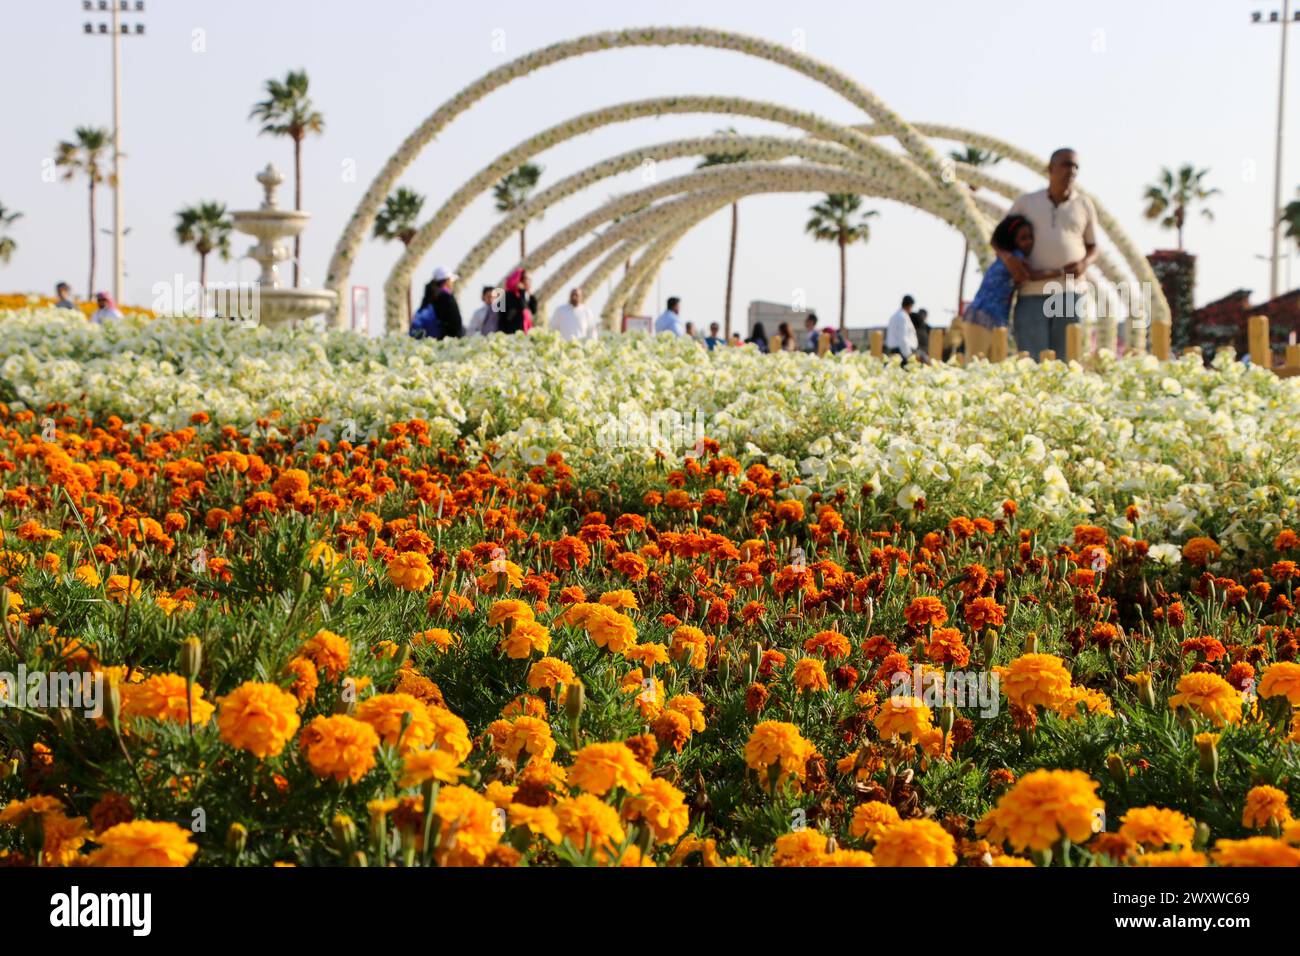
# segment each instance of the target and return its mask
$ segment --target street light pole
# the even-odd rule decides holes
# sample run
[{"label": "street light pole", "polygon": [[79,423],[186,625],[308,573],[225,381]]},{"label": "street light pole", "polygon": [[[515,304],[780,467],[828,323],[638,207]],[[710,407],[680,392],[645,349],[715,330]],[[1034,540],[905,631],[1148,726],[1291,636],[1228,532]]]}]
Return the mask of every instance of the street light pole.
[{"label": "street light pole", "polygon": [[[1290,0],[1284,0],[1280,21],[1275,11],[1266,22],[1259,12],[1252,14],[1252,23],[1279,23],[1281,36],[1275,163],[1274,191],[1271,216],[1272,240],[1270,267],[1270,299],[1275,299],[1279,294],[1282,203],[1281,205],[1284,111],[1288,28],[1291,23]],[[1300,19],[1299,11],[1296,19]]]},{"label": "street light pole", "polygon": [[122,135],[121,112],[121,80],[120,61],[121,39],[120,4],[114,2],[112,22],[113,118],[113,140],[114,218],[113,291],[115,303],[124,302],[123,295],[123,234],[124,204],[121,141]]},{"label": "street light pole", "polygon": [[[112,176],[114,203],[113,244],[113,295],[116,302],[122,302],[124,291],[124,209],[122,129],[121,60],[121,41],[124,36],[131,35],[131,27],[122,23],[122,14],[133,12],[138,15],[144,12],[144,0],[136,0],[133,6],[126,0],[98,0],[97,5],[90,0],[83,0],[83,11],[88,14],[97,10],[101,13],[111,12],[110,23],[99,22],[97,32],[91,22],[85,22],[83,30],[86,35],[111,36],[112,46],[113,171]],[[145,32],[144,25],[136,23],[133,34],[140,36]]]}]

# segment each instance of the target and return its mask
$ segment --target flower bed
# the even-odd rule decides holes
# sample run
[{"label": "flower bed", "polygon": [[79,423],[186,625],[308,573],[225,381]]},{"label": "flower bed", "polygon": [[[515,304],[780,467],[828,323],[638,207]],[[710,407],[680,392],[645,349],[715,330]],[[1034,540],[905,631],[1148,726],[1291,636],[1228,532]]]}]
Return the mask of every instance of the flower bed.
[{"label": "flower bed", "polygon": [[[863,358],[768,357],[630,337],[583,347],[543,337],[436,344],[276,333],[212,323],[124,321],[99,331],[40,312],[5,319],[3,374],[12,400],[0,414],[3,491],[0,675],[0,862],[13,864],[260,865],[1298,865],[1300,663],[1294,601],[1294,387],[1265,373],[1126,360],[1094,373],[1019,364],[904,370]],[[644,412],[702,409],[705,437],[673,431],[663,457],[641,446],[631,400]]]}]

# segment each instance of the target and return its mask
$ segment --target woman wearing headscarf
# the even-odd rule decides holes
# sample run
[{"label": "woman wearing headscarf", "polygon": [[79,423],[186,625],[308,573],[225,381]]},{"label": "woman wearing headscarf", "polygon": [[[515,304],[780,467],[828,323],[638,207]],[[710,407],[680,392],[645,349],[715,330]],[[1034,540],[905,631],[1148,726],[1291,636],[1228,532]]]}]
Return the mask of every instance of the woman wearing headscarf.
[{"label": "woman wearing headscarf", "polygon": [[754,344],[759,352],[764,353],[768,353],[768,341],[764,326],[761,322],[756,322],[749,337],[745,341],[748,343]]},{"label": "woman wearing headscarf", "polygon": [[91,316],[91,322],[102,325],[106,321],[120,319],[124,317],[122,312],[118,309],[112,297],[106,292],[101,291],[95,296],[98,308]]},{"label": "woman wearing headscarf", "polygon": [[504,303],[505,307],[500,319],[498,330],[505,333],[527,332],[531,329],[533,317],[537,311],[537,299],[531,292],[531,280],[526,269],[516,269],[506,280],[504,287]]}]

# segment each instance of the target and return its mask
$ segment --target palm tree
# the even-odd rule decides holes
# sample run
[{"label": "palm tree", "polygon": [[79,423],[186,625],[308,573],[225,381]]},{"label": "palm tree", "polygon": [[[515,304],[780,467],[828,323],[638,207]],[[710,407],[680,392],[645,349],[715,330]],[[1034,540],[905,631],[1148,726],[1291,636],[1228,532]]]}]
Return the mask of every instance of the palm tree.
[{"label": "palm tree", "polygon": [[[423,195],[405,187],[400,187],[386,198],[383,206],[376,216],[372,231],[372,236],[383,241],[399,240],[407,248],[417,233],[417,223],[425,199]],[[411,286],[408,280],[407,291],[407,301],[408,321],[411,317]]]},{"label": "palm tree", "polygon": [[840,252],[841,282],[839,330],[843,332],[846,326],[846,250],[850,244],[869,241],[870,233],[868,219],[878,215],[876,210],[865,211],[855,220],[862,204],[862,197],[855,194],[829,194],[810,209],[812,214],[804,230],[817,241],[837,242]]},{"label": "palm tree", "polygon": [[224,203],[206,201],[194,206],[185,207],[177,212],[176,238],[181,245],[193,245],[200,258],[199,282],[201,291],[206,289],[206,257],[215,251],[223,260],[230,260],[230,238],[233,226]]},{"label": "palm tree", "polygon": [[[1177,229],[1178,251],[1184,250],[1183,232],[1189,208],[1195,203],[1202,202],[1221,192],[1216,188],[1205,189],[1204,178],[1209,173],[1208,169],[1197,170],[1190,164],[1185,164],[1178,169],[1176,176],[1167,168],[1163,168],[1156,182],[1146,188],[1144,195],[1147,205],[1144,216],[1153,220],[1159,219],[1161,227]],[[1207,220],[1213,220],[1213,213],[1207,208],[1200,211]]]},{"label": "palm tree", "polygon": [[95,294],[96,240],[96,187],[110,178],[103,171],[104,153],[110,146],[110,135],[108,129],[87,127],[77,127],[72,141],[61,141],[57,147],[55,165],[64,168],[64,181],[70,181],[79,173],[83,173],[87,178],[89,186],[89,212],[90,254],[88,288],[88,298],[93,300]]},{"label": "palm tree", "polygon": [[22,216],[20,212],[11,212],[0,202],[0,261],[8,263],[17,247],[16,241],[10,236],[1,233]]},{"label": "palm tree", "polygon": [[[305,70],[289,71],[283,81],[269,79],[265,85],[268,98],[255,104],[249,116],[263,123],[260,133],[292,138],[294,146],[295,210],[302,209],[301,148],[307,133],[321,134],[324,127],[323,115],[316,110],[308,96],[309,79]],[[295,288],[299,283],[300,261],[300,236],[294,238],[294,261],[293,276]]]},{"label": "palm tree", "polygon": [[[731,229],[724,311],[724,338],[730,342],[732,323],[732,299],[738,228],[738,200],[731,204]],[[738,163],[747,161],[750,155],[741,149],[733,152],[708,153],[696,168],[701,168]],[[735,136],[737,131],[733,128],[728,128],[719,134]]]},{"label": "palm tree", "polygon": [[[535,164],[525,163],[504,177],[493,189],[493,195],[497,211],[509,214],[520,207],[538,184],[543,168]],[[520,259],[526,258],[526,221],[520,227]]]},{"label": "palm tree", "polygon": [[[950,152],[950,157],[953,161],[974,167],[982,167],[995,165],[1003,160],[1001,156],[992,151],[969,146],[964,150],[955,150]],[[959,280],[958,299],[958,307],[957,314],[960,316],[964,299],[964,285],[970,251],[968,238],[965,243]],[[979,188],[974,184],[968,183],[970,189],[973,194]]]},{"label": "palm tree", "polygon": [[1298,248],[1300,248],[1300,198],[1287,203],[1280,221],[1286,225],[1285,235],[1296,242]]}]

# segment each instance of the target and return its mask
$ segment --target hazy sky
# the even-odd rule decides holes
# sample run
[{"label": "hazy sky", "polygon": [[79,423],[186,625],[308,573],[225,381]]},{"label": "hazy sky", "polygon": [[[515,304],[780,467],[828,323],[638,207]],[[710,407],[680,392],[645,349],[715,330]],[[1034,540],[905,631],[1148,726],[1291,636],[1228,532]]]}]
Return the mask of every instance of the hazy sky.
[{"label": "hazy sky", "polygon": [[[740,31],[781,42],[802,38],[808,53],[850,74],[906,118],[983,130],[1042,155],[1067,142],[1081,151],[1081,182],[1111,209],[1144,251],[1174,246],[1173,235],[1142,219],[1141,194],[1162,166],[1193,162],[1212,171],[1214,223],[1197,218],[1187,228],[1186,246],[1199,257],[1198,304],[1244,286],[1266,296],[1272,187],[1279,27],[1251,24],[1250,12],[1282,5],[1244,0],[938,0],[606,2],[496,0],[490,3],[401,0],[147,0],[147,35],[124,41],[128,303],[149,305],[155,283],[197,277],[197,257],[173,239],[176,209],[207,198],[254,209],[261,198],[254,174],[270,160],[291,175],[291,143],[259,135],[248,114],[266,79],[303,66],[327,129],[305,143],[304,207],[314,215],[303,244],[305,278],[320,284],[336,238],[375,173],[398,143],[445,100],[490,68],[556,40],[626,26],[701,25]],[[0,271],[0,291],[50,290],[59,278],[85,293],[88,251],[86,186],[43,178],[57,146],[77,125],[111,125],[110,43],[82,35],[81,0],[0,1],[7,40],[0,62],[1,204],[25,213],[13,230],[19,251]],[[401,180],[429,197],[425,216],[484,164],[529,135],[575,114],[630,99],[673,94],[720,94],[774,101],[848,123],[867,119],[834,93],[780,66],[723,51],[676,48],[609,51],[566,61],[497,91],[448,127]],[[879,325],[909,291],[943,324],[954,307],[963,240],[945,224],[907,207],[873,198],[866,205],[879,211],[870,243],[849,251],[849,325]],[[759,196],[742,201],[734,315],[740,329],[750,300],[788,301],[798,287],[825,319],[838,315],[837,251],[802,234],[813,194]],[[800,135],[758,120],[693,114],[640,120],[592,133],[541,155],[545,185],[616,152],[732,126],[747,134]],[[663,272],[662,293],[682,296],[685,316],[703,324],[721,315],[730,217],[723,211],[691,231]],[[498,218],[485,195],[440,239],[419,270],[422,280],[438,263],[453,266]],[[640,187],[639,173],[608,180],[559,206],[529,229],[532,244],[613,195]],[[1300,30],[1293,30],[1284,193],[1292,199],[1300,186]],[[370,241],[352,271],[351,282],[370,286],[377,326],[383,282],[400,248]],[[473,285],[499,278],[518,251],[513,241],[499,251]],[[209,262],[210,279],[253,278],[254,264]],[[96,285],[111,285],[111,236],[102,235]],[[111,226],[112,199],[105,189],[99,205],[100,227]],[[996,171],[1027,186],[1035,180],[1016,169]],[[696,161],[683,158],[664,170],[686,173]],[[238,237],[235,251],[242,256],[253,240]]]}]

